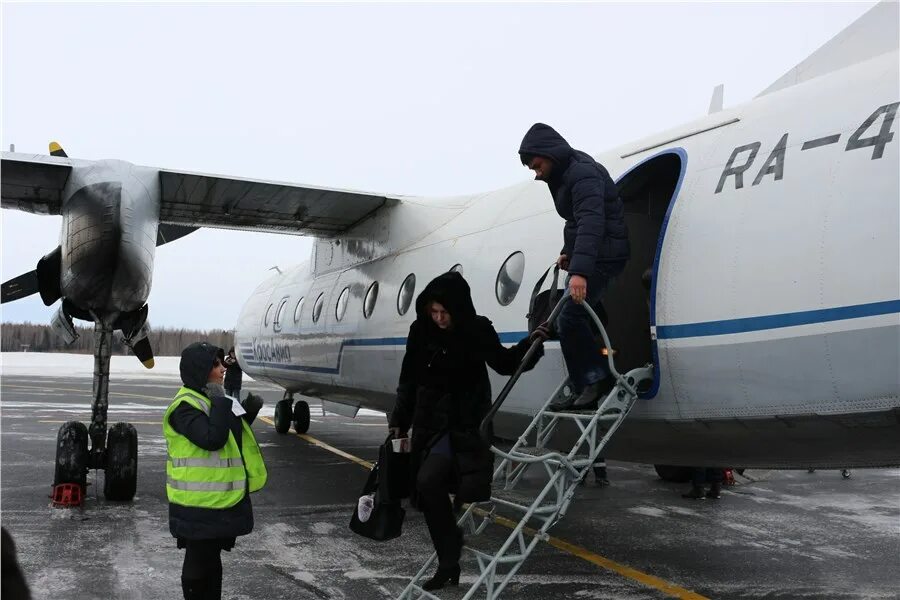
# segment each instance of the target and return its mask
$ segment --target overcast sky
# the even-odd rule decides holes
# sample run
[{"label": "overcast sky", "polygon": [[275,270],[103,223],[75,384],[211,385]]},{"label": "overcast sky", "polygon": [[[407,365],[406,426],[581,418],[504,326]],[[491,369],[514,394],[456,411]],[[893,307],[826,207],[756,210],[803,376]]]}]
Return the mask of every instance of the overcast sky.
[{"label": "overcast sky", "polygon": [[[794,3],[512,5],[508,4],[418,5],[115,5],[3,4],[2,9],[2,148],[14,143],[18,152],[47,153],[48,141],[58,140],[70,156],[89,159],[116,158],[144,165],[406,195],[452,195],[505,187],[528,177],[516,154],[522,135],[535,120],[554,125],[575,147],[596,153],[705,115],[714,85],[725,83],[725,106],[744,103],[871,7],[874,3]],[[158,249],[149,306],[152,325],[232,329],[244,300],[275,264],[283,267],[308,259],[310,240],[292,236],[203,230]],[[38,259],[58,245],[60,219],[3,210],[2,215],[2,280],[33,269]],[[33,297],[2,306],[3,322],[48,322],[52,310]]]}]

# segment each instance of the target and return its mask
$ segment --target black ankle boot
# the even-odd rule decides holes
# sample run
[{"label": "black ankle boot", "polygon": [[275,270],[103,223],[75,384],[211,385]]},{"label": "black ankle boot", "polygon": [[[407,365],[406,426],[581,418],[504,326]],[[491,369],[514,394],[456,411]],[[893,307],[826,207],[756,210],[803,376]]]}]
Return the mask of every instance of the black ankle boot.
[{"label": "black ankle boot", "polygon": [[426,591],[430,591],[440,589],[448,584],[455,586],[459,585],[460,567],[457,563],[454,567],[446,569],[439,567],[433,577],[423,584],[422,588]]}]

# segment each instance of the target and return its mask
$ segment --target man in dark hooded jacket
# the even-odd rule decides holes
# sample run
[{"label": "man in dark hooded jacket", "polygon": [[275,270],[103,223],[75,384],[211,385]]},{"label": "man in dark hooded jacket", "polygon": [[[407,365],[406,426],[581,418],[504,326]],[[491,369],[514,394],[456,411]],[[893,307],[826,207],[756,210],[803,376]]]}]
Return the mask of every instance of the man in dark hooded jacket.
[{"label": "man in dark hooded jacket", "polygon": [[601,394],[611,387],[605,360],[598,350],[590,324],[590,317],[580,304],[586,300],[592,307],[597,306],[605,289],[613,277],[621,273],[630,255],[630,249],[623,205],[613,181],[605,168],[583,152],[572,148],[561,135],[548,125],[536,122],[523,137],[519,152],[522,163],[535,172],[535,178],[548,184],[558,214],[565,220],[563,248],[558,259],[559,266],[568,271],[567,292],[575,303],[566,303],[558,318],[557,325],[561,347],[576,395],[550,407],[555,410],[594,408]]},{"label": "man in dark hooded jacket", "polygon": [[[486,364],[501,375],[512,375],[523,359],[532,341],[538,337],[546,340],[546,331],[541,329],[511,348],[503,347],[490,320],[476,314],[468,284],[458,272],[447,272],[431,281],[416,299],[417,318],[410,326],[394,408],[390,416],[390,428],[395,438],[404,437],[412,425],[411,456],[411,481],[414,485],[413,501],[423,512],[439,561],[438,572],[423,586],[427,590],[438,589],[447,583],[458,584],[462,534],[457,530],[448,494],[455,491],[457,503],[489,500],[494,456],[479,434],[480,424],[492,405],[491,390]],[[532,369],[543,352],[541,347],[526,368]]]},{"label": "man in dark hooded jacket", "polygon": [[[166,413],[163,427],[168,449],[167,474],[167,495],[169,499],[169,525],[178,547],[186,549],[181,580],[185,600],[205,600],[221,598],[222,578],[221,551],[233,548],[236,537],[250,533],[253,528],[253,513],[249,493],[265,484],[265,468],[250,426],[264,403],[260,397],[249,394],[242,405],[227,397],[222,384],[225,372],[223,350],[206,342],[190,344],[181,354],[180,371],[183,384]],[[225,484],[232,482],[238,485],[225,488]]]}]

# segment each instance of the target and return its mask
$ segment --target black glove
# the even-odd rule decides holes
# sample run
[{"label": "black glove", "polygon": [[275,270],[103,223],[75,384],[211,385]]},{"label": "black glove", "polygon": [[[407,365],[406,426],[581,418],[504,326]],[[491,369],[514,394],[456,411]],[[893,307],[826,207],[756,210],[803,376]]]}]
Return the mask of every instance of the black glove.
[{"label": "black glove", "polygon": [[264,399],[260,396],[249,393],[242,403],[243,408],[249,413],[254,414],[258,413],[264,405]]},{"label": "black glove", "polygon": [[543,342],[552,337],[551,327],[549,323],[545,322],[536,327],[531,333],[528,338],[529,343],[534,343],[538,338]]}]

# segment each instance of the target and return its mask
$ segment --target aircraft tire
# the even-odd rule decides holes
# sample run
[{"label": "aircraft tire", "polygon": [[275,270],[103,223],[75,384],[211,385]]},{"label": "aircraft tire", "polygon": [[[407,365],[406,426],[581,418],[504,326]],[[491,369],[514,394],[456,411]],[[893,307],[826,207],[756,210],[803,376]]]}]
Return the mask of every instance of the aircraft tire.
[{"label": "aircraft tire", "polygon": [[280,434],[284,434],[288,432],[290,428],[292,415],[292,404],[290,399],[283,399],[276,403],[274,415],[274,424],[276,432]]},{"label": "aircraft tire", "polygon": [[130,501],[134,498],[136,491],[138,463],[138,441],[136,429],[129,423],[117,423],[110,428],[107,440],[105,475],[104,480],[104,496],[106,500],[125,502]]},{"label": "aircraft tire", "polygon": [[306,401],[300,400],[295,403],[293,409],[293,422],[294,428],[297,433],[305,433],[309,430],[310,422],[310,410],[309,405]]},{"label": "aircraft tire", "polygon": [[691,467],[664,465],[654,465],[656,472],[661,479],[666,482],[683,483],[691,481],[692,471]]},{"label": "aircraft tire", "polygon": [[54,481],[54,486],[64,483],[70,483],[77,484],[84,488],[86,484],[86,477],[89,465],[88,438],[88,429],[82,422],[70,421],[63,424],[58,432],[56,459]]}]

